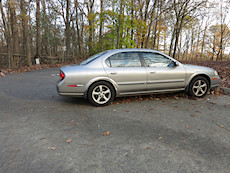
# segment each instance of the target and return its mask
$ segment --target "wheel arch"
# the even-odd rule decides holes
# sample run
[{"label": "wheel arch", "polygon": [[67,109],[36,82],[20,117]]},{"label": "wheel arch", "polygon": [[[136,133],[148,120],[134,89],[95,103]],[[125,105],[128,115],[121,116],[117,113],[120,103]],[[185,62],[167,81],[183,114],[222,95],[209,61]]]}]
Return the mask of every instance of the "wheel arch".
[{"label": "wheel arch", "polygon": [[98,82],[106,82],[110,84],[113,88],[115,92],[115,98],[117,94],[117,86],[115,82],[115,81],[112,80],[108,78],[97,78],[99,79],[94,79],[88,82],[86,86],[86,88],[84,94],[84,98],[87,99],[88,97],[88,92],[90,87],[94,84]]},{"label": "wheel arch", "polygon": [[188,92],[189,86],[194,78],[201,76],[207,79],[208,81],[208,88],[210,88],[211,84],[211,80],[209,76],[206,74],[194,74],[196,75],[192,76],[187,84],[186,88],[186,92]]}]

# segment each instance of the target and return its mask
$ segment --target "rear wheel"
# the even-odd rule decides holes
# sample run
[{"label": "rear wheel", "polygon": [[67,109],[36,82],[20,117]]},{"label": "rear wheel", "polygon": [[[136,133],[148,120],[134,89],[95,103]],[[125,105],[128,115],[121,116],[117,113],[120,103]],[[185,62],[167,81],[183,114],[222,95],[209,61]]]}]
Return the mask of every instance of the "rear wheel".
[{"label": "rear wheel", "polygon": [[188,94],[191,96],[200,98],[205,96],[207,93],[209,88],[209,84],[208,80],[205,77],[201,76],[197,76],[199,77],[195,77],[191,82],[189,86]]},{"label": "rear wheel", "polygon": [[95,106],[105,106],[111,103],[113,100],[115,96],[115,92],[111,84],[108,83],[103,81],[101,81],[93,84],[89,89],[88,94],[88,98],[91,104]]}]

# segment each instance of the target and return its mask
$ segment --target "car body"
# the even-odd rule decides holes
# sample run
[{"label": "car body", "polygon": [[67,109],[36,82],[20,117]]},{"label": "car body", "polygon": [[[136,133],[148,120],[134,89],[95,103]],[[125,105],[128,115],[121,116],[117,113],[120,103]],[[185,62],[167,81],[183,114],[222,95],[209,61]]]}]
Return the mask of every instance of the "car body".
[{"label": "car body", "polygon": [[60,79],[57,84],[57,91],[62,96],[68,96],[83,97],[89,100],[94,106],[104,106],[109,104],[115,97],[119,97],[131,95],[137,95],[150,94],[158,92],[166,92],[185,91],[190,95],[196,97],[204,97],[210,88],[217,87],[220,82],[220,78],[215,70],[207,67],[191,65],[185,65],[163,53],[155,50],[147,49],[118,49],[114,50],[109,50],[95,55],[84,61],[79,65],[73,65],[62,67],[60,70]]}]

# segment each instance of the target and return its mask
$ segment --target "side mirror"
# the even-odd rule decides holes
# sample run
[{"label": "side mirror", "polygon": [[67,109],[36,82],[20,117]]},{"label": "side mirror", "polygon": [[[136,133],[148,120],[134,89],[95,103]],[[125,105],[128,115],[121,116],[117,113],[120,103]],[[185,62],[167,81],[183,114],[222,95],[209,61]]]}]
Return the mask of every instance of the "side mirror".
[{"label": "side mirror", "polygon": [[174,61],[174,66],[179,66],[179,63]]}]

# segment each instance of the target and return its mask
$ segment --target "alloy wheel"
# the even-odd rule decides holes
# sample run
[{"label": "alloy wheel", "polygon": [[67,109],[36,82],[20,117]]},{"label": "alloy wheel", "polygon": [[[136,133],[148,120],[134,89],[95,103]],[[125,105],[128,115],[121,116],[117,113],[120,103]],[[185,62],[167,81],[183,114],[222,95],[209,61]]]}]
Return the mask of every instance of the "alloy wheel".
[{"label": "alloy wheel", "polygon": [[201,97],[207,92],[208,86],[205,80],[200,79],[196,81],[195,81],[192,87],[192,90],[195,96],[200,97]]},{"label": "alloy wheel", "polygon": [[92,98],[96,103],[101,105],[106,103],[110,100],[111,96],[111,92],[110,88],[105,85],[98,85],[93,89],[92,94]]}]

